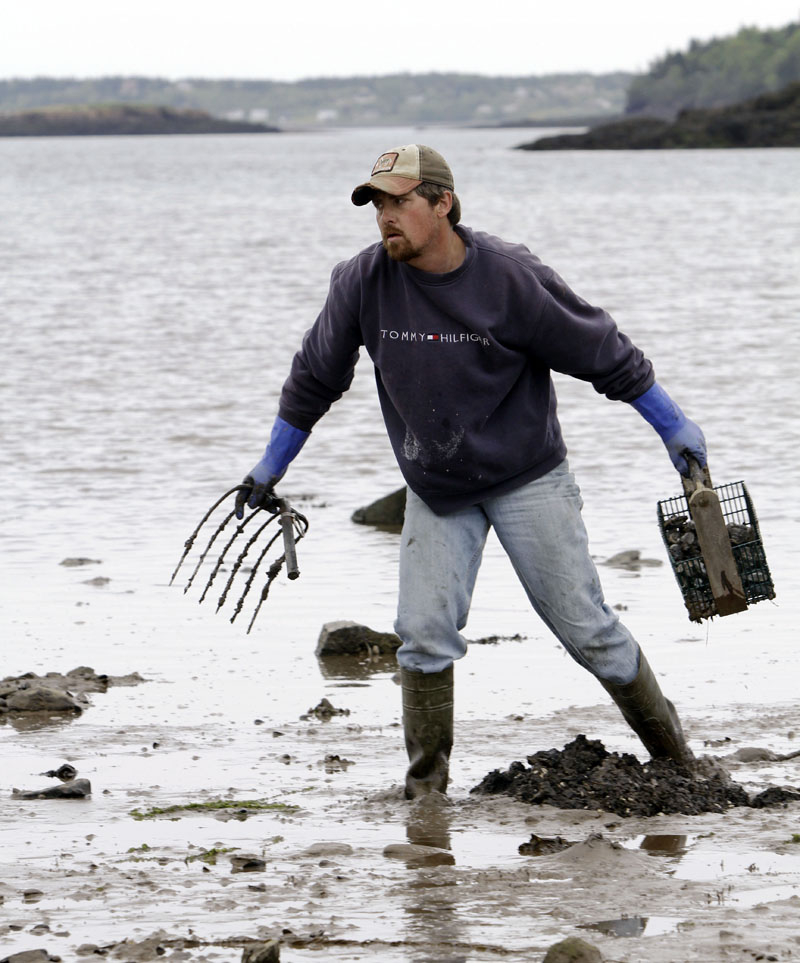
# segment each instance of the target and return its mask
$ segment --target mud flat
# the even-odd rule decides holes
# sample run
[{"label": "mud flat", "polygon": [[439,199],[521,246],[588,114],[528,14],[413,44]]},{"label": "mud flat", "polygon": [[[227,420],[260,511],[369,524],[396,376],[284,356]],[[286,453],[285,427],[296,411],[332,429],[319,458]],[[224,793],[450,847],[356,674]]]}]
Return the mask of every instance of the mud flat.
[{"label": "mud flat", "polygon": [[[498,774],[527,767],[497,757],[521,730],[532,733],[531,753],[576,765],[575,749],[546,749],[577,726],[588,734],[620,728],[614,708],[600,703],[536,719],[515,714],[499,720],[468,713],[473,691],[466,679],[455,741],[452,794],[406,802],[401,791],[404,756],[397,714],[381,711],[399,695],[385,656],[338,661],[325,675],[327,698],[296,703],[297,713],[254,715],[247,678],[231,661],[208,672],[194,665],[193,697],[171,698],[172,678],[106,691],[87,712],[13,730],[10,714],[0,732],[15,732],[15,750],[4,739],[5,796],[0,812],[3,841],[0,940],[4,955],[35,950],[63,959],[239,961],[243,953],[275,939],[282,960],[409,960],[542,961],[551,945],[579,936],[609,961],[657,963],[800,959],[800,839],[797,801],[788,794],[767,808],[752,808],[752,797],[770,786],[787,787],[797,778],[793,755],[751,746],[760,733],[792,750],[791,709],[726,723],[715,746],[694,743],[694,751],[718,754],[745,795],[713,812],[620,815],[588,798],[580,809],[472,791],[502,761]],[[20,799],[10,789],[67,764],[92,781],[92,795],[82,799]],[[635,759],[577,739],[579,751],[596,756],[606,772],[659,774]],[[227,671],[244,713],[233,718],[213,705]],[[503,657],[500,647],[480,647],[472,659]]]}]

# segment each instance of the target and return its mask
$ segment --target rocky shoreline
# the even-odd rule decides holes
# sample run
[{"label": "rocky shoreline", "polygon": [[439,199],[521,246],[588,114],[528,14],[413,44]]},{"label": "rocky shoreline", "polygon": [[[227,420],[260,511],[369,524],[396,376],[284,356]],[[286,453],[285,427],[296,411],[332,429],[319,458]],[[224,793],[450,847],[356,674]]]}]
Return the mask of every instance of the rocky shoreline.
[{"label": "rocky shoreline", "polygon": [[681,111],[673,121],[650,117],[628,117],[593,127],[585,133],[556,135],[517,145],[520,150],[612,150],[716,148],[783,147],[800,147],[800,83],[794,83],[775,93],[769,93],[741,103],[716,109],[688,109]]},{"label": "rocky shoreline", "polygon": [[0,137],[45,136],[134,135],[199,134],[222,133],[276,133],[279,129],[261,124],[223,119],[198,110],[180,110],[167,107],[119,104],[39,109],[11,114],[0,114]]}]

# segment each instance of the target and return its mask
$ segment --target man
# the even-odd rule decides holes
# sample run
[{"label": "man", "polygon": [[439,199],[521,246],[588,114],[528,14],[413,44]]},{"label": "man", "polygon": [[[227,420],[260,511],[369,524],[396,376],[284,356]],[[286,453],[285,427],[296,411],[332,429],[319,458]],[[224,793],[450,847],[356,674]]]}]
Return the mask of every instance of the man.
[{"label": "man", "polygon": [[686,452],[706,464],[704,436],[655,381],[652,365],[604,311],[585,302],[526,248],[462,226],[452,172],[442,156],[427,146],[414,144],[394,148],[378,157],[369,179],[353,190],[354,205],[373,203],[382,240],[334,268],[325,306],[295,356],[266,453],[244,480],[250,491],[239,493],[237,508],[273,505],[273,490],[318,420],[350,385],[359,348],[363,345],[373,361],[384,421],[408,491],[400,555],[400,580],[397,623],[405,740],[410,762],[404,786],[407,798],[446,789],[453,728],[453,663],[467,652],[462,635],[487,533],[492,526],[511,560],[534,609],[575,660],[599,678],[649,752],[688,765],[693,759],[672,703],[665,699],[639,646],[604,601],[582,520],[580,493],[567,464],[550,370],[586,380],[610,399],[630,403],[659,433],[677,470],[688,475]]}]

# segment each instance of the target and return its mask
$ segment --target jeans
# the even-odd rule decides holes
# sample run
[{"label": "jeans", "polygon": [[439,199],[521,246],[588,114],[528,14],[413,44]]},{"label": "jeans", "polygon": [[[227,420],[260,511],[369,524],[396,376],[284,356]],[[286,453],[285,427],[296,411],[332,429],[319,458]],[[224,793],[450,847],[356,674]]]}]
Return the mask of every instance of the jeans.
[{"label": "jeans", "polygon": [[465,625],[489,527],[493,527],[518,576],[534,609],[574,659],[601,680],[624,685],[636,678],[639,664],[639,645],[604,600],[598,574],[589,553],[588,539],[581,513],[583,499],[566,460],[548,474],[513,491],[445,516],[437,515],[409,489],[401,541],[399,602],[395,630],[403,643],[396,654],[401,668],[428,673],[441,671],[466,654],[467,643],[460,631]]}]

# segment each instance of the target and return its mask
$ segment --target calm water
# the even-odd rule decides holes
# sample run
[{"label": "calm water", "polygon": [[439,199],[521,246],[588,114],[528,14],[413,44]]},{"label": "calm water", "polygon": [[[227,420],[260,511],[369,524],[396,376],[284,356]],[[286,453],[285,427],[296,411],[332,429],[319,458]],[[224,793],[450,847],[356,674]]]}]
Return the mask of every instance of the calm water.
[{"label": "calm water", "polygon": [[[4,936],[4,949],[28,949],[43,912],[71,947],[165,928],[214,938],[252,932],[252,921],[309,928],[319,922],[313,899],[298,908],[294,873],[310,840],[342,840],[358,846],[361,872],[333,908],[349,936],[398,940],[393,961],[442,936],[440,914],[425,916],[426,892],[407,887],[409,872],[380,857],[386,843],[405,838],[405,808],[388,796],[404,771],[398,696],[389,666],[369,676],[320,666],[313,653],[322,623],[346,617],[389,631],[394,617],[397,537],[350,523],[351,512],[401,484],[379,416],[368,358],[361,361],[354,386],[315,430],[282,489],[308,513],[312,530],[299,547],[301,579],[277,582],[252,634],[167,582],[189,533],[213,499],[240,480],[262,451],[292,354],[323,302],[332,265],[376,238],[371,215],[349,204],[349,193],[386,147],[423,137],[451,160],[468,224],[525,242],[587,298],[603,304],[654,360],[660,380],[706,431],[715,482],[745,480],[755,501],[779,598],[701,627],[689,622],[667,564],[627,572],[601,565],[607,599],[619,607],[678,705],[695,749],[714,736],[788,752],[797,726],[798,427],[796,395],[800,372],[800,151],[527,154],[509,149],[528,133],[394,130],[280,136],[0,140],[0,463],[2,470],[0,617],[3,674],[70,670],[81,663],[111,674],[139,671],[148,682],[93,697],[91,709],[70,724],[0,724],[0,834],[7,909],[26,931]],[[461,802],[485,772],[585,731],[617,750],[638,748],[595,680],[572,663],[533,617],[505,557],[490,539],[476,592],[467,637],[521,634],[525,640],[472,648],[457,672],[457,736],[451,792]],[[606,401],[585,384],[559,379],[561,415],[597,560],[630,548],[665,563],[654,505],[681,488],[657,435],[627,406]],[[227,868],[203,876],[188,847],[238,846],[259,853],[279,832],[269,882],[282,889],[267,905],[217,900]],[[134,822],[130,809],[185,801],[213,797],[289,799],[303,807],[295,820]],[[461,805],[453,824],[458,865],[513,867],[530,827],[483,825],[470,833]],[[535,924],[469,901],[455,915],[459,939],[528,947]],[[86,805],[11,802],[10,786],[42,785],[41,773],[69,759],[93,782]],[[125,885],[128,851],[146,842],[169,860],[146,869],[160,887],[149,898]],[[298,721],[323,695],[352,714],[327,726]],[[93,883],[94,904],[72,895],[99,866],[110,891]],[[349,773],[327,774],[320,761],[331,752],[356,762]],[[29,907],[21,894],[33,882],[47,892]],[[98,561],[81,569],[58,564],[78,555]],[[708,855],[712,881],[729,854]],[[550,912],[551,886],[532,912]],[[767,779],[798,781],[779,766]]]},{"label": "calm water", "polygon": [[[795,416],[800,348],[800,151],[782,150],[532,154],[511,150],[528,132],[373,130],[261,137],[96,138],[0,140],[0,250],[4,360],[0,380],[3,488],[2,609],[6,672],[63,668],[94,658],[107,671],[144,669],[164,644],[239,645],[244,632],[164,586],[185,538],[212,499],[240,479],[262,451],[292,354],[325,297],[330,268],[377,236],[371,214],[349,204],[349,192],[387,145],[422,138],[442,150],[454,168],[466,223],[526,243],[588,299],[605,305],[655,362],[659,378],[706,432],[714,481],[746,480],[758,509],[780,604],[763,603],[742,616],[713,623],[708,639],[722,645],[756,632],[765,645],[789,639],[796,623],[798,421]],[[314,678],[313,645],[322,622],[343,616],[389,630],[394,614],[396,537],[351,525],[350,512],[401,483],[378,414],[369,360],[363,358],[353,388],[317,428],[283,486],[289,497],[305,496],[313,530],[301,547],[302,580],[282,587],[260,618],[262,638],[270,638],[270,659],[285,659],[283,641]],[[627,406],[608,402],[585,385],[561,378],[559,400],[571,461],[584,491],[593,551],[599,559],[636,547],[647,557],[665,559],[655,519],[655,502],[679,491],[678,480],[655,434]],[[665,644],[709,634],[689,623],[667,566],[635,574],[603,572],[609,601],[629,606],[628,623],[641,637]],[[513,632],[544,639],[495,543],[489,544],[468,635]],[[159,641],[135,652],[103,641],[130,635]],[[68,555],[102,560],[90,571],[59,568]],[[97,574],[112,580],[103,591],[83,583]]]}]

